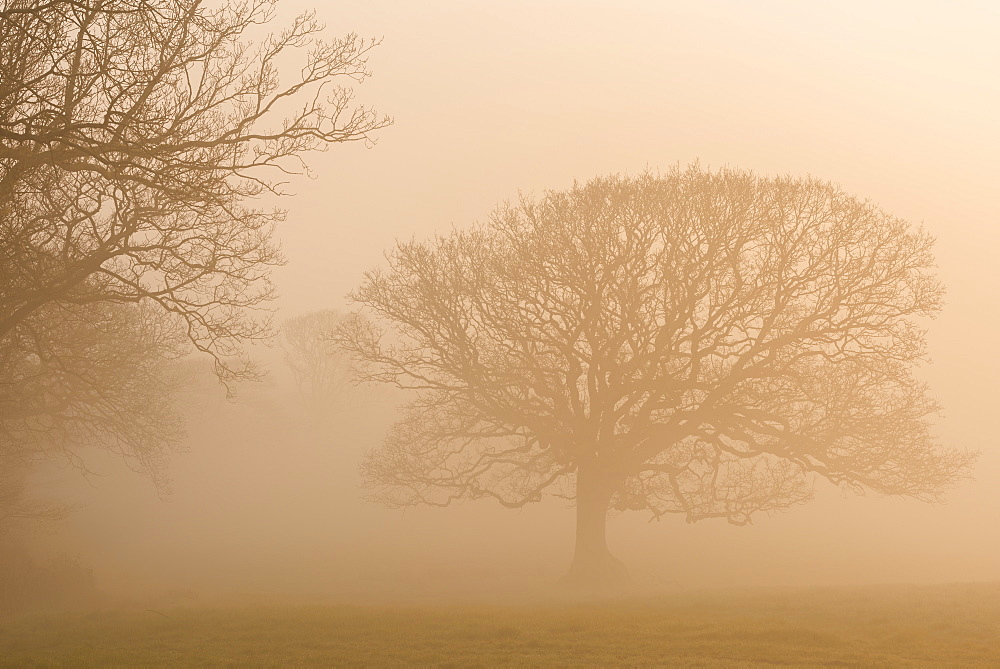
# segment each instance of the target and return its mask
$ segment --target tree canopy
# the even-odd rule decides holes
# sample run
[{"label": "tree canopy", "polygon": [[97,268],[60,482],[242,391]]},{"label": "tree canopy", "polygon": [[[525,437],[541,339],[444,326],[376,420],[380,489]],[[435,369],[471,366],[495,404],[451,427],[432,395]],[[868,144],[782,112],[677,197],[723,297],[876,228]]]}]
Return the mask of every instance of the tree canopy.
[{"label": "tree canopy", "polygon": [[292,372],[300,398],[309,410],[315,414],[331,410],[335,400],[342,397],[350,379],[350,365],[343,353],[329,337],[345,317],[337,310],[323,309],[287,319],[282,323],[280,342],[286,363]]},{"label": "tree canopy", "polygon": [[[735,169],[711,171],[693,167],[635,177],[611,176],[499,207],[486,223],[432,239],[399,243],[351,296],[369,318],[340,329],[339,341],[361,361],[364,378],[414,390],[412,401],[381,447],[369,453],[362,471],[376,498],[392,506],[420,504],[446,505],[459,498],[493,498],[512,508],[539,500],[547,493],[578,498],[578,554],[603,550],[604,516],[609,507],[685,516],[690,522],[717,516],[741,525],[756,512],[785,508],[809,499],[814,475],[853,489],[935,500],[962,474],[973,456],[940,446],[929,431],[937,407],[913,369],[925,356],[923,320],[940,310],[943,288],[935,277],[931,236],[826,182],[808,178],[766,178]],[[596,547],[581,549],[581,524],[594,525]]]},{"label": "tree canopy", "polygon": [[[198,350],[212,357],[218,377],[228,384],[257,376],[244,345],[272,335],[267,302],[274,296],[269,271],[282,260],[272,229],[285,215],[267,203],[282,194],[289,175],[307,172],[303,157],[337,143],[369,140],[391,121],[354,102],[350,84],[366,79],[368,52],[378,43],[352,34],[326,41],[313,11],[300,15],[278,32],[266,31],[276,18],[275,0],[53,0],[11,0],[0,5],[0,305],[1,457],[68,444],[61,426],[72,426],[72,443],[118,444],[148,472],[161,445],[174,440],[173,421],[136,404],[146,395],[135,386],[149,375],[132,373],[155,362],[140,363],[131,353],[178,355],[178,350]],[[54,440],[42,447],[42,425]],[[151,438],[157,420],[163,429],[157,439]],[[144,345],[134,338],[137,334],[153,336]]]}]

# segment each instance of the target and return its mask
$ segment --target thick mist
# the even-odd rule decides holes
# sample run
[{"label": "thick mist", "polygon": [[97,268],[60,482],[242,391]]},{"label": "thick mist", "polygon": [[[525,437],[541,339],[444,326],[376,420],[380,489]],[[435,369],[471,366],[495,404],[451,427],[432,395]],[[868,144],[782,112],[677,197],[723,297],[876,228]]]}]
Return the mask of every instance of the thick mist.
[{"label": "thick mist", "polygon": [[[646,513],[614,513],[608,521],[608,543],[646,591],[744,586],[978,582],[1000,580],[1000,460],[992,421],[1000,361],[988,345],[999,324],[994,311],[1000,212],[996,194],[1000,45],[995,38],[1000,9],[989,3],[848,3],[832,8],[795,2],[719,3],[407,3],[374,1],[317,7],[330,30],[385,37],[368,61],[374,76],[356,89],[360,99],[395,118],[372,145],[343,145],[308,159],[313,177],[289,182],[288,219],[276,228],[287,263],[276,270],[276,322],[322,309],[351,310],[346,297],[397,240],[423,239],[483,221],[498,203],[610,174],[639,174],[698,161],[704,167],[736,166],[764,175],[813,175],[873,202],[933,235],[939,276],[947,291],[942,315],[925,323],[931,360],[919,373],[943,408],[934,431],[944,444],[981,452],[977,464],[941,504],[847,492],[817,479],[815,500],[737,528],[717,519],[688,525],[679,515],[652,522]],[[380,387],[350,385],[318,410],[307,409],[278,345],[253,350],[268,372],[263,381],[242,383],[232,401],[200,361],[190,360],[190,375],[177,401],[186,419],[186,436],[166,471],[170,488],[162,493],[120,459],[93,451],[84,455],[89,475],[53,460],[32,481],[35,494],[79,507],[69,517],[31,535],[31,551],[40,556],[66,554],[93,571],[96,586],[122,600],[158,598],[181,602],[241,595],[330,597],[354,601],[526,598],[549,587],[568,567],[573,552],[573,502],[551,498],[517,511],[484,500],[438,508],[386,509],[365,500],[358,467],[365,453],[382,441],[406,395]],[[310,5],[299,0],[280,4],[288,17]]]}]

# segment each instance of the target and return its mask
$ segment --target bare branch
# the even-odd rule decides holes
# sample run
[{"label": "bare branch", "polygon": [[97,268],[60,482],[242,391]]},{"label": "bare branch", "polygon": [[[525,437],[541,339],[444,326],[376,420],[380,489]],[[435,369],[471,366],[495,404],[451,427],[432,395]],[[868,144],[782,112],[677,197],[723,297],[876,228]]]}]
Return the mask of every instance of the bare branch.
[{"label": "bare branch", "polygon": [[686,514],[690,521],[719,516],[742,525],[755,513],[806,502],[816,475],[848,487],[934,500],[964,474],[975,456],[937,445],[928,428],[937,407],[912,371],[924,356],[924,332],[918,323],[940,310],[942,288],[934,276],[930,236],[831,185],[814,179],[762,178],[735,169],[709,172],[694,166],[660,175],[603,178],[497,208],[487,224],[424,242],[401,242],[388,256],[388,267],[371,271],[352,297],[371,321],[348,321],[337,331],[337,341],[359,359],[361,378],[415,390],[417,399],[382,447],[371,453],[362,471],[379,499],[393,505],[446,503],[455,498],[493,497],[509,507],[539,499],[548,486],[588,467],[617,508]]}]

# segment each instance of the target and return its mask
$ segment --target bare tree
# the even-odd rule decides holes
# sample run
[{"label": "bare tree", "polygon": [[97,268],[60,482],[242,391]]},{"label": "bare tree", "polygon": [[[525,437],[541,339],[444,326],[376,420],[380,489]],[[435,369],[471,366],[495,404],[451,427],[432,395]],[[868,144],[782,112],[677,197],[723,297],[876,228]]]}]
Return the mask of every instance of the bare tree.
[{"label": "bare tree", "polygon": [[912,371],[924,354],[924,332],[915,319],[937,313],[943,289],[934,276],[930,236],[827,183],[809,179],[759,177],[738,170],[704,171],[695,166],[657,176],[603,178],[497,209],[487,224],[424,242],[399,243],[388,257],[388,268],[372,270],[352,297],[373,320],[352,322],[338,332],[339,341],[364,364],[363,378],[412,390],[415,397],[382,446],[368,454],[362,472],[376,499],[392,506],[449,504],[460,498],[492,498],[510,508],[541,500],[544,493],[576,497],[576,549],[570,579],[617,579],[623,571],[605,544],[605,525],[608,509],[684,514],[689,522],[716,517],[744,525],[754,512],[781,509],[809,500],[815,475],[854,490],[936,500],[970,465],[973,455],[943,448],[929,435],[929,418],[938,409]]},{"label": "bare tree", "polygon": [[187,341],[177,319],[147,304],[97,303],[67,307],[54,303],[37,310],[24,326],[17,328],[0,351],[0,470],[21,468],[42,458],[63,457],[85,470],[81,449],[98,446],[120,454],[133,468],[150,476],[161,490],[165,489],[162,464],[182,435],[180,419],[172,405],[177,382],[171,362],[184,353]]},{"label": "bare tree", "polygon": [[[0,230],[4,268],[0,309],[0,337],[5,337],[47,303],[136,302],[144,299],[184,318],[191,343],[214,356],[223,379],[242,379],[253,372],[240,357],[243,343],[267,335],[267,322],[251,312],[273,295],[267,271],[281,259],[270,232],[284,214],[248,206],[257,196],[282,193],[282,177],[304,169],[302,154],[334,143],[367,139],[390,121],[363,107],[353,107],[351,90],[337,85],[340,79],[360,81],[367,76],[366,57],[374,43],[351,35],[328,42],[317,37],[322,28],[311,12],[300,16],[283,31],[252,42],[245,36],[272,20],[276,3],[270,0],[234,0],[212,5],[196,0],[8,0],[0,13]],[[296,77],[284,85],[279,80],[278,61],[303,55]]]},{"label": "bare tree", "polygon": [[9,462],[4,466],[0,466],[0,547],[11,534],[18,521],[26,521],[34,523],[66,519],[73,509],[70,505],[43,501],[32,498],[27,483],[30,472],[30,465],[17,462]]},{"label": "bare tree", "polygon": [[[60,448],[77,441],[109,440],[122,446],[149,472],[159,445],[171,441],[170,431],[150,442],[154,419],[139,403],[150,395],[127,376],[141,363],[132,359],[112,371],[116,318],[125,317],[120,328],[132,329],[120,344],[137,353],[142,346],[132,335],[149,333],[154,320],[180,329],[189,346],[213,356],[217,376],[227,383],[257,375],[244,353],[244,344],[271,335],[266,304],[273,294],[268,272],[282,260],[271,233],[284,212],[262,208],[263,200],[283,193],[284,178],[306,171],[303,154],[341,142],[366,141],[391,121],[353,103],[351,90],[338,82],[359,82],[369,75],[365,59],[377,42],[352,35],[326,42],[313,12],[300,15],[279,33],[264,32],[275,16],[274,0],[5,0],[0,5],[0,306],[0,354],[4,409],[0,453]],[[76,338],[99,330],[101,344],[89,347]],[[165,343],[154,335],[143,352],[152,355]],[[152,423],[129,425],[132,416],[147,416]],[[32,437],[49,428],[50,444]],[[284,82],[279,76],[279,65],[295,75]],[[47,417],[43,424],[28,418],[35,411]],[[115,373],[123,386],[108,385]]]},{"label": "bare tree", "polygon": [[341,395],[350,381],[350,360],[329,337],[343,321],[343,317],[337,310],[325,309],[285,320],[282,324],[280,341],[286,362],[293,374],[301,398],[312,412],[330,409],[333,401]]}]

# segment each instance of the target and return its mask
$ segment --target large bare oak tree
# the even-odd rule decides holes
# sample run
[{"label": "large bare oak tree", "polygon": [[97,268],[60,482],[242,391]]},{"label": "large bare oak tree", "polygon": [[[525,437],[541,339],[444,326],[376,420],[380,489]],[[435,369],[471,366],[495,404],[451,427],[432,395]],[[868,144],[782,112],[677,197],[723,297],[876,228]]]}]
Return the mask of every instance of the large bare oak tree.
[{"label": "large bare oak tree", "polygon": [[[322,40],[322,26],[311,12],[298,16],[279,32],[268,32],[278,6],[271,0],[1,0],[0,11],[0,359],[0,459],[39,445],[38,434],[50,427],[57,443],[115,441],[146,470],[175,431],[150,429],[138,440],[135,431],[144,415],[124,393],[136,393],[135,384],[107,386],[135,369],[138,326],[158,320],[157,332],[179,330],[189,349],[208,353],[226,384],[256,375],[245,354],[245,343],[270,335],[266,303],[273,295],[268,272],[282,260],[271,230],[285,215],[266,200],[281,194],[288,175],[305,172],[304,155],[340,142],[365,141],[391,121],[353,103],[350,84],[368,77],[366,59],[375,42],[353,36]],[[124,363],[113,373],[115,338],[124,328]],[[54,433],[74,424],[70,442]],[[161,342],[153,338],[144,353],[156,355]]]},{"label": "large bare oak tree", "polygon": [[491,498],[517,508],[551,493],[576,498],[576,551],[569,577],[581,581],[619,578],[622,565],[607,551],[605,520],[610,508],[685,515],[690,522],[716,517],[744,525],[755,512],[785,508],[809,500],[816,475],[848,488],[934,500],[962,475],[973,456],[939,446],[929,432],[929,419],[938,408],[912,370],[925,354],[921,319],[936,314],[943,292],[934,274],[929,235],[828,183],[811,179],[763,178],[739,170],[706,171],[695,166],[658,175],[605,178],[498,208],[486,224],[423,242],[399,243],[388,256],[388,267],[372,270],[352,296],[369,318],[340,329],[336,338],[362,362],[364,378],[413,390],[414,398],[381,447],[369,453],[362,471],[376,498],[392,506],[446,505],[460,498]]}]

